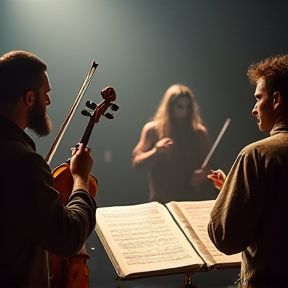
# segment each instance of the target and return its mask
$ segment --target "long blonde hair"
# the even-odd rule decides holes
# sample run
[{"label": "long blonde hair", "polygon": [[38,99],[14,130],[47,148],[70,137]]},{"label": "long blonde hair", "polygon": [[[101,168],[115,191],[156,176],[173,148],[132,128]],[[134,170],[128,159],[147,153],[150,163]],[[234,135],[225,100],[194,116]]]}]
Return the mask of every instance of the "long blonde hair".
[{"label": "long blonde hair", "polygon": [[180,97],[186,97],[190,99],[191,109],[187,118],[187,122],[190,128],[195,130],[202,124],[202,120],[200,116],[198,103],[197,105],[194,95],[191,89],[184,85],[180,84],[174,84],[168,88],[165,93],[162,99],[154,116],[151,120],[155,121],[160,138],[167,137],[171,136],[172,115],[172,111],[175,104]]}]

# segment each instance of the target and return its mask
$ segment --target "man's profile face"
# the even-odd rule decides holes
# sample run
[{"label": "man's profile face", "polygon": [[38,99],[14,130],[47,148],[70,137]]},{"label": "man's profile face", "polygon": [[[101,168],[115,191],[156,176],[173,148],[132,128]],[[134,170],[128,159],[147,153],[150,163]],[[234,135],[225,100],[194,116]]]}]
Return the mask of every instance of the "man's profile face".
[{"label": "man's profile face", "polygon": [[257,84],[254,95],[255,99],[256,99],[256,103],[252,111],[252,115],[256,117],[258,121],[258,126],[261,131],[265,131],[270,132],[275,124],[273,114],[274,110],[273,101],[273,97],[269,96],[266,87],[266,82],[264,78],[259,78],[257,82]]},{"label": "man's profile face", "polygon": [[34,104],[30,109],[28,115],[28,123],[27,127],[32,130],[40,137],[48,135],[50,133],[52,129],[52,125],[49,117],[47,113],[46,106],[50,105],[51,102],[48,93],[51,90],[49,80],[47,74],[43,71],[42,78],[42,84],[39,90],[34,92],[35,94],[35,100]]}]

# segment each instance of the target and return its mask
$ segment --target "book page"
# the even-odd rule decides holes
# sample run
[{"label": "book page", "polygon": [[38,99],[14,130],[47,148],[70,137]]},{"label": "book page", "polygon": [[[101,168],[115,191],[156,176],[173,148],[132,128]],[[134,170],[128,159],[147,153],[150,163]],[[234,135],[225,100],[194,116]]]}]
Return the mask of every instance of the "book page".
[{"label": "book page", "polygon": [[205,201],[175,202],[171,202],[166,205],[173,213],[174,216],[177,221],[197,250],[201,252],[205,261],[208,265],[232,263],[236,262],[240,264],[241,260],[241,254],[227,255],[219,251],[214,245],[210,239],[208,233],[207,229],[208,223],[210,219],[210,212],[214,206],[215,200],[207,200]]},{"label": "book page", "polygon": [[185,267],[191,267],[195,264],[195,268],[199,267],[204,264],[200,257],[196,254],[184,235],[172,218],[164,205],[155,202],[150,203],[126,206],[104,207],[96,209],[96,231],[104,246],[109,247],[106,251],[117,273],[121,277],[134,273],[140,273],[150,271],[155,271]]}]

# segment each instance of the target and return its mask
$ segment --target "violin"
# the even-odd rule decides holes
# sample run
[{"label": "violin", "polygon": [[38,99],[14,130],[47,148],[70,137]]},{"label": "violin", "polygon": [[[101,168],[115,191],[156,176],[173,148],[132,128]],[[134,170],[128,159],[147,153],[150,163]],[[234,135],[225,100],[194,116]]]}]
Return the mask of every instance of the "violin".
[{"label": "violin", "polygon": [[[115,90],[111,87],[107,87],[101,91],[101,95],[104,100],[98,105],[91,101],[86,101],[86,106],[93,111],[82,110],[81,114],[90,117],[89,121],[83,136],[80,142],[87,146],[91,133],[95,124],[99,122],[101,116],[103,115],[109,119],[114,119],[114,114],[105,111],[110,107],[111,111],[116,111],[120,108],[118,105],[112,102],[116,100],[116,94]],[[54,179],[54,183],[55,187],[60,193],[60,197],[64,205],[66,205],[71,194],[73,186],[73,178],[70,171],[70,158],[66,162],[55,168],[52,172]],[[96,196],[97,188],[97,180],[91,173],[89,179],[89,192],[93,198]],[[79,147],[76,145],[76,151]]]},{"label": "violin", "polygon": [[[89,257],[87,252],[85,242],[80,251],[75,255],[71,257],[60,257],[54,254],[50,253],[50,270],[51,288],[89,288],[89,270],[86,264]],[[87,146],[90,136],[95,124],[99,122],[102,115],[109,119],[114,119],[114,112],[118,110],[119,106],[113,102],[116,100],[116,91],[110,86],[102,90],[101,93],[103,100],[99,105],[91,101],[86,101],[86,106],[90,110],[82,110],[81,114],[90,118],[82,138],[81,138],[80,142]],[[54,185],[56,189],[60,194],[60,198],[65,206],[67,204],[73,188],[73,178],[70,169],[70,158],[66,162],[55,168],[52,172],[54,179]],[[83,85],[73,105],[58,134],[52,147],[46,157],[46,161],[50,162],[55,151],[54,150],[58,145],[63,133],[66,129],[65,124],[69,123],[71,115],[73,114],[76,108],[75,103],[80,101],[80,93],[82,93],[81,98],[90,81],[95,70],[98,65],[93,60],[92,67]],[[98,189],[98,181],[91,173],[89,176],[89,192],[93,198],[95,197]],[[75,146],[76,150],[78,149],[78,145]],[[111,112],[107,112],[109,107]]]}]

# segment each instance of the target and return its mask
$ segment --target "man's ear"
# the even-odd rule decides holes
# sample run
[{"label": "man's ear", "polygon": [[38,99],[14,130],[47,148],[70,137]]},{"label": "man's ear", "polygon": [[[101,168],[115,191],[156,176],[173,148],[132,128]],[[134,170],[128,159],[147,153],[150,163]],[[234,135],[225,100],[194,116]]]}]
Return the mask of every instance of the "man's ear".
[{"label": "man's ear", "polygon": [[30,106],[30,107],[34,105],[35,99],[35,94],[34,92],[30,90],[31,91],[29,91],[24,95],[23,100],[26,105]]},{"label": "man's ear", "polygon": [[273,97],[273,105],[275,111],[279,106],[281,106],[283,101],[282,96],[278,91],[276,93],[275,91],[272,97]]}]

